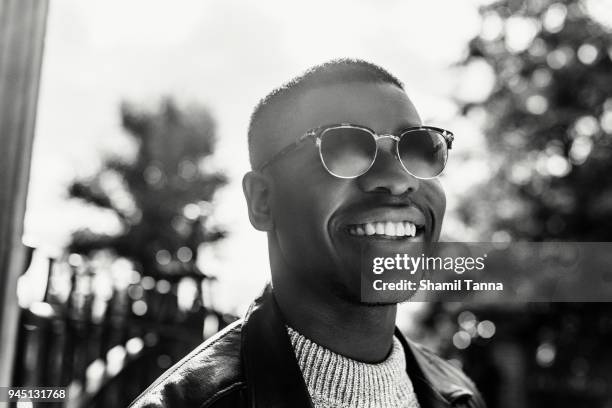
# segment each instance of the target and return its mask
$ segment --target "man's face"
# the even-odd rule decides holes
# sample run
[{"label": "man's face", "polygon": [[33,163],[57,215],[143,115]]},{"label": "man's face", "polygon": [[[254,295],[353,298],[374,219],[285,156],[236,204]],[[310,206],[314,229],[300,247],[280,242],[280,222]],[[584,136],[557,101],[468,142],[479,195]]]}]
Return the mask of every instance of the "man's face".
[{"label": "man's face", "polygon": [[[408,174],[394,156],[394,142],[388,138],[379,140],[379,150],[375,163],[367,173],[355,179],[343,179],[332,176],[322,165],[315,144],[309,139],[297,150],[283,157],[267,169],[271,178],[270,206],[273,219],[273,229],[271,239],[276,241],[271,254],[285,270],[280,272],[284,279],[296,279],[301,287],[359,302],[361,277],[360,264],[364,248],[379,254],[404,253],[411,242],[437,241],[445,208],[445,195],[438,180],[419,180]],[[308,91],[299,98],[291,115],[284,115],[282,119],[287,130],[284,145],[288,145],[298,136],[310,129],[325,125],[347,123],[368,127],[378,134],[398,134],[405,128],[421,125],[421,120],[404,91],[390,84],[362,83],[350,83]],[[387,232],[390,224],[394,230],[400,223],[406,228],[406,223],[415,224],[417,232],[415,237],[374,234],[361,234],[359,230],[381,229],[380,222]],[[399,297],[393,302],[407,299]]]}]

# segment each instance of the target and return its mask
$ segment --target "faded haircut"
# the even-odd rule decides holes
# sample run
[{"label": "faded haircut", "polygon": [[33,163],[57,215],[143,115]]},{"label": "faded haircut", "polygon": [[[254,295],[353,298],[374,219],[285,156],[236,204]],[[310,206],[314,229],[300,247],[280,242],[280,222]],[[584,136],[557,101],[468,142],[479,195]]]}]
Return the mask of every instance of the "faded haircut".
[{"label": "faded haircut", "polygon": [[383,68],[375,64],[359,59],[345,59],[332,60],[318,65],[311,68],[272,91],[259,101],[251,115],[248,132],[248,145],[251,167],[255,168],[266,159],[265,154],[265,136],[269,137],[269,133],[272,132],[270,121],[273,113],[278,113],[281,107],[285,107],[306,91],[324,87],[355,82],[368,83],[388,83],[404,90],[404,84],[393,75]]}]

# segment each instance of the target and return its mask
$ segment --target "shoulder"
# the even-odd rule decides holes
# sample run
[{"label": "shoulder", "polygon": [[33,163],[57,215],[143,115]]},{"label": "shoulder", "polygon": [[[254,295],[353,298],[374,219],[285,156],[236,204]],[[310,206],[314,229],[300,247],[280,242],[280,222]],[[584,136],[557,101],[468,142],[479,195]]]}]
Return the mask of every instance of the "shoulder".
[{"label": "shoulder", "polygon": [[215,403],[230,399],[234,401],[245,388],[245,383],[241,367],[241,334],[243,322],[239,320],[207,340],[169,369],[161,376],[130,405],[130,408],[152,408],[193,407],[202,408],[211,406]]},{"label": "shoulder", "polygon": [[420,344],[410,341],[410,345],[416,359],[419,363],[424,375],[429,383],[448,400],[453,401],[457,401],[466,398],[473,402],[470,406],[481,407],[486,407],[481,395],[473,381],[459,368],[442,358],[426,347]]},{"label": "shoulder", "polygon": [[422,363],[421,367],[427,370],[427,374],[435,377],[435,378],[452,380],[451,382],[463,385],[475,391],[476,388],[471,379],[460,369],[446,360],[442,358],[428,348],[418,343],[411,342],[413,349],[416,353],[418,358]]}]

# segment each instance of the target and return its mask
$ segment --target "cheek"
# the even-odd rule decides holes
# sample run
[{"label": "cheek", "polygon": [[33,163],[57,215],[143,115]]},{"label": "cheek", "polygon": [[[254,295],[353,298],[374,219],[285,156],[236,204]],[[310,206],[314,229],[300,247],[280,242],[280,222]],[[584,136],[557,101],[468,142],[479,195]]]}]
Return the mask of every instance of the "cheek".
[{"label": "cheek", "polygon": [[342,199],[346,194],[347,183],[342,180],[337,180],[325,175],[308,179],[304,177],[295,183],[287,178],[282,178],[274,185],[272,201],[272,211],[274,222],[274,229],[280,245],[285,247],[289,250],[288,246],[295,246],[295,251],[301,251],[303,255],[312,251],[313,253],[320,252],[322,247],[330,246],[329,225],[330,218],[342,203]]},{"label": "cheek", "polygon": [[446,196],[443,188],[438,178],[433,180],[428,180],[424,185],[424,194],[428,202],[433,210],[436,216],[443,216],[445,211],[446,205]]},{"label": "cheek", "polygon": [[446,206],[446,196],[443,188],[439,180],[435,179],[436,180],[429,180],[421,185],[420,191],[427,207],[431,209],[433,213],[433,220],[434,226],[432,233],[433,240],[438,240],[441,231],[442,221],[444,217]]}]

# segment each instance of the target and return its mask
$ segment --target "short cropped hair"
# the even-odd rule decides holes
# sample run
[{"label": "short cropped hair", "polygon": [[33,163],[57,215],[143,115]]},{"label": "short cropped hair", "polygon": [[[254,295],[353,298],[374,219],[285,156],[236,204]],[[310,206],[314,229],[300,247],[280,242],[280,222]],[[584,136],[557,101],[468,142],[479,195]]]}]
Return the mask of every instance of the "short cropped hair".
[{"label": "short cropped hair", "polygon": [[273,113],[290,104],[306,91],[323,87],[356,82],[367,83],[388,83],[404,90],[404,85],[400,80],[383,68],[373,63],[358,59],[343,58],[329,61],[313,67],[272,91],[258,102],[251,116],[248,131],[248,142],[249,156],[251,167],[255,168],[266,159],[264,155],[266,142],[264,138],[264,134],[270,137],[270,133],[275,133],[266,119]]}]

